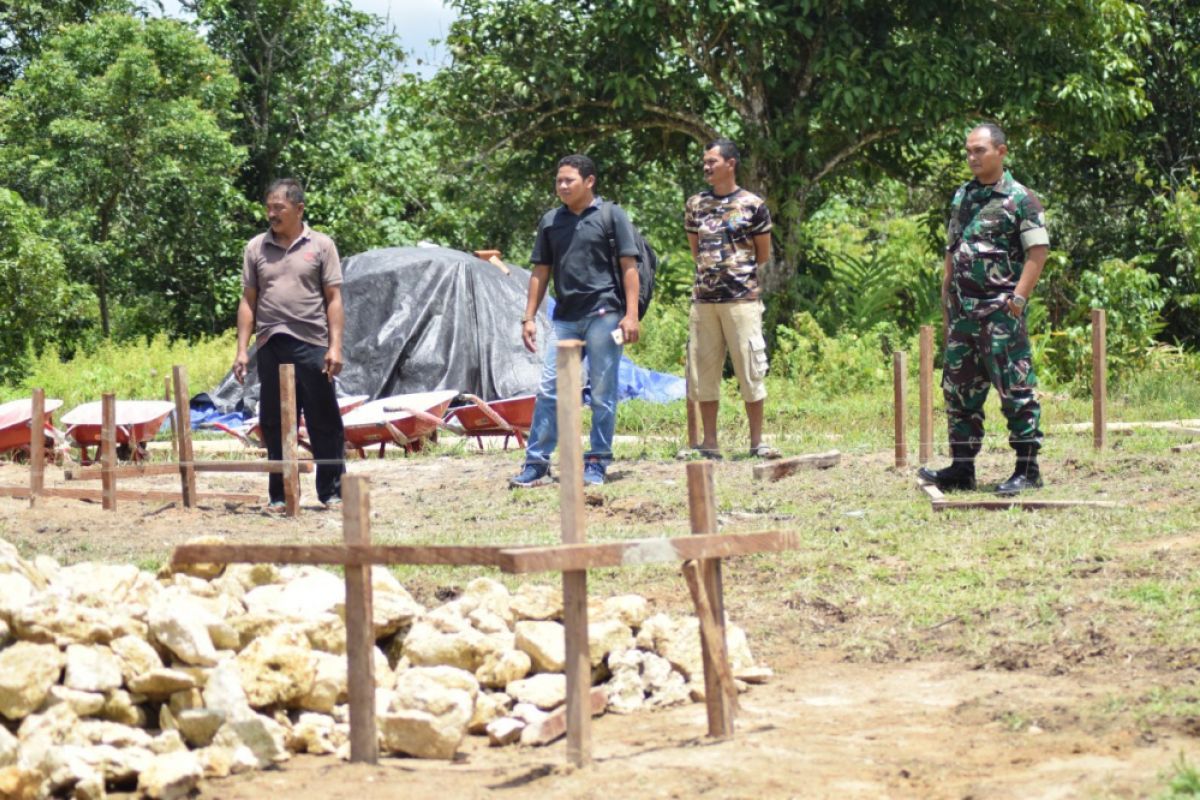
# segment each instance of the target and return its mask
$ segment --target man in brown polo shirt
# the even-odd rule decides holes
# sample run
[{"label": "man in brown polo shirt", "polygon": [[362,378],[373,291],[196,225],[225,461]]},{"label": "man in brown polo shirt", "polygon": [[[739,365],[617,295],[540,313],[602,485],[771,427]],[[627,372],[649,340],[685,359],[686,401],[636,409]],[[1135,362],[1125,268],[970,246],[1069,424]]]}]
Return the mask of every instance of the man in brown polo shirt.
[{"label": "man in brown polo shirt", "polygon": [[[279,364],[295,365],[298,410],[303,411],[317,466],[316,485],[319,500],[327,507],[340,506],[341,477],[344,469],[344,431],[332,379],[341,371],[344,312],[341,294],[342,274],[337,250],[332,238],[313,230],[303,221],[304,192],[297,180],[286,178],[272,182],[264,198],[270,229],[250,240],[244,251],[243,292],[237,315],[237,353],[233,367],[235,377],[243,382],[249,362],[248,348],[251,332],[255,331],[260,385],[259,420],[270,461],[282,460]],[[269,474],[269,509],[278,510],[285,506],[282,474]]]}]

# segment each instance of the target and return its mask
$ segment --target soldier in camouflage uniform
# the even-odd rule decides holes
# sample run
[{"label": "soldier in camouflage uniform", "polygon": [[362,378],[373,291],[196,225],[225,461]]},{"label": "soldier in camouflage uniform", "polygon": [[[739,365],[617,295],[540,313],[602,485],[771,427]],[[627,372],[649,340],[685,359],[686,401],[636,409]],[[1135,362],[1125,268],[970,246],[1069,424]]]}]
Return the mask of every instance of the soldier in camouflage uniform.
[{"label": "soldier in camouflage uniform", "polygon": [[721,381],[727,350],[730,354],[748,416],[751,457],[778,458],[779,450],[762,442],[763,409],[766,393],[767,354],[762,329],[762,306],[757,269],[770,259],[772,218],[764,200],[737,185],[735,171],[740,160],[735,143],[721,138],[707,145],[703,159],[704,178],[713,188],[690,197],[686,203],[685,226],[696,268],[687,357],[689,401],[698,401],[704,438],[695,451],[685,450],[679,456],[721,457],[716,437]]},{"label": "soldier in camouflage uniform", "polygon": [[1036,457],[1043,438],[1039,428],[1040,410],[1034,391],[1036,384],[1026,323],[1026,305],[1042,271],[1050,247],[1042,206],[1036,196],[1005,171],[1006,137],[998,126],[987,124],[973,129],[966,141],[967,159],[976,178],[960,187],[952,200],[942,293],[947,332],[942,386],[947,410],[952,466],[940,470],[920,469],[919,476],[943,489],[975,489],[975,461],[984,437],[984,404],[991,385],[998,391],[1009,430],[1009,441],[1018,456],[1014,474],[997,488],[999,494],[1010,495],[1043,485]]}]

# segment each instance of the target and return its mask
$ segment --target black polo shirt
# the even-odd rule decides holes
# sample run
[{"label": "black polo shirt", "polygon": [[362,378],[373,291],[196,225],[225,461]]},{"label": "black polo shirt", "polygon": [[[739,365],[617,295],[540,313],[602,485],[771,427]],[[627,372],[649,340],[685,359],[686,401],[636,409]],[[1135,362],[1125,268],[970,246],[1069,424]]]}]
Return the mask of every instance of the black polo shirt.
[{"label": "black polo shirt", "polygon": [[[574,322],[600,309],[624,313],[624,291],[618,280],[601,214],[601,198],[597,198],[578,216],[565,206],[547,212],[540,221],[531,257],[532,264],[547,264],[551,266],[556,300],[554,319]],[[632,224],[623,209],[614,205],[612,217],[618,256],[638,256]]]}]

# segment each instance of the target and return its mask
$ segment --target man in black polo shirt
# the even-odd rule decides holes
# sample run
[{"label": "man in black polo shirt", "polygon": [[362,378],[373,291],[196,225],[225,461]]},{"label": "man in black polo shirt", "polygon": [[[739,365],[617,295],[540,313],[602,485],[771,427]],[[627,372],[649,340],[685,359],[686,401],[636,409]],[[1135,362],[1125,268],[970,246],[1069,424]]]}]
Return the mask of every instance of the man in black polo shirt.
[{"label": "man in black polo shirt", "polygon": [[611,459],[618,393],[618,370],[624,342],[635,343],[639,335],[637,251],[631,223],[621,207],[612,207],[612,220],[621,276],[618,280],[601,211],[602,199],[594,194],[595,166],[589,157],[572,154],[559,161],[556,179],[556,193],[564,205],[545,214],[539,224],[531,259],[534,264],[522,326],[522,338],[527,349],[536,353],[536,316],[552,274],[557,302],[553,314],[553,338],[546,342],[543,375],[537,398],[522,472],[510,480],[511,487],[527,487],[550,483],[549,461],[557,442],[556,375],[556,340],[583,340],[588,361],[592,416],[589,450],[585,453],[584,483],[602,485]]}]

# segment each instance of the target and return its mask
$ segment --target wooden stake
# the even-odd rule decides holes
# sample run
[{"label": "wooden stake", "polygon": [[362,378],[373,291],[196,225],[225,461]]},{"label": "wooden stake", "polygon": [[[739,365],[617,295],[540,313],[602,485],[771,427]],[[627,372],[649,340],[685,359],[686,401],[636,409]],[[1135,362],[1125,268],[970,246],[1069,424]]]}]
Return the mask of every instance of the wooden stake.
[{"label": "wooden stake", "polygon": [[[345,570],[346,596],[345,614],[348,667],[351,762],[377,763],[378,758],[378,738],[375,716],[375,692],[373,606],[371,567],[367,565],[346,565]],[[342,485],[344,541],[347,546],[369,546],[371,542],[369,488],[368,480],[362,476],[344,476]]]},{"label": "wooden stake", "polygon": [[920,327],[919,400],[920,407],[919,416],[919,436],[918,459],[920,464],[927,464],[932,455],[933,417],[933,327],[926,325]]},{"label": "wooden stake", "polygon": [[[177,491],[130,489],[117,489],[112,494],[117,501],[181,503],[181,494]],[[104,489],[63,487],[46,487],[41,490],[40,498],[59,498],[98,502],[104,502]],[[261,500],[261,495],[257,494],[222,492],[214,492],[201,495],[199,499],[244,504],[254,503]],[[26,498],[30,496],[29,486],[0,486],[0,496]],[[119,474],[114,469],[114,478]]]},{"label": "wooden stake", "polygon": [[101,463],[102,471],[102,507],[106,510],[115,510],[117,501],[115,468],[116,464],[116,423],[115,394],[106,392],[102,397]]},{"label": "wooden stake", "polygon": [[[168,402],[172,402],[172,378],[164,376],[164,400]],[[178,436],[174,434],[171,438],[171,462],[178,462]],[[173,430],[178,427],[178,418],[176,414],[172,419]]]},{"label": "wooden stake", "polygon": [[30,493],[29,502],[31,508],[37,505],[38,497],[44,486],[45,454],[45,394],[43,389],[37,388],[32,391],[31,401],[30,444]]},{"label": "wooden stake", "polygon": [[[709,735],[715,737],[731,737],[734,733],[734,717],[736,706],[736,695],[730,696],[724,690],[720,677],[721,663],[728,667],[721,559],[705,559],[699,562],[700,582],[714,621],[715,630],[710,631],[710,643],[707,648],[702,634],[702,652],[705,682],[705,696]],[[686,468],[688,488],[690,527],[692,534],[718,534],[712,461],[690,462]]]},{"label": "wooden stake", "polygon": [[186,366],[174,365],[173,372],[175,411],[174,416],[176,448],[178,455],[182,501],[185,508],[195,508],[197,501],[197,493],[190,419],[189,395]]},{"label": "wooden stake", "polygon": [[1106,351],[1106,310],[1097,308],[1091,310],[1092,342],[1092,357],[1093,379],[1092,383],[1093,403],[1093,443],[1095,449],[1104,449],[1106,445],[1107,423],[1106,366],[1107,362]]},{"label": "wooden stake", "polygon": [[297,420],[295,370],[293,364],[280,364],[279,369],[280,399],[281,410],[282,461],[287,467],[283,474],[285,498],[285,512],[287,517],[297,517],[299,512],[299,475],[297,466]]},{"label": "wooden stake", "polygon": [[[559,472],[562,539],[564,544],[579,544],[586,540],[582,476],[583,466],[581,438],[581,359],[583,342],[575,340],[566,340],[558,342],[556,358],[557,380],[557,417],[560,447]],[[591,763],[591,716],[590,712],[591,668],[588,639],[587,570],[563,571],[563,590],[567,692],[567,760],[578,768]]]},{"label": "wooden stake", "polygon": [[894,418],[895,440],[895,466],[899,469],[907,467],[908,451],[906,429],[907,382],[906,365],[906,354],[902,351],[897,351],[893,353],[894,369]]},{"label": "wooden stake", "polygon": [[[691,594],[699,623],[702,653],[706,669],[710,663],[713,669],[718,697],[727,699],[726,705],[730,708],[736,708],[736,688],[724,646],[724,625],[719,625],[703,586],[702,570],[698,561],[688,560],[683,563],[682,572]],[[710,690],[706,671],[706,705]],[[730,729],[727,735],[732,735],[733,720],[730,718]]]}]

